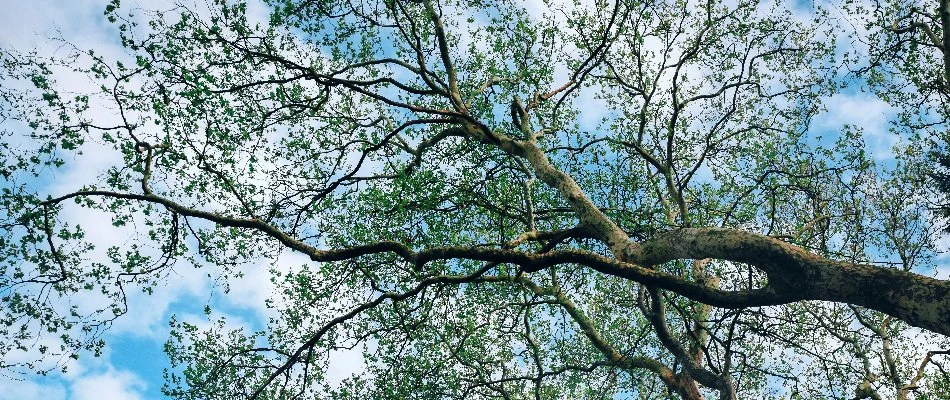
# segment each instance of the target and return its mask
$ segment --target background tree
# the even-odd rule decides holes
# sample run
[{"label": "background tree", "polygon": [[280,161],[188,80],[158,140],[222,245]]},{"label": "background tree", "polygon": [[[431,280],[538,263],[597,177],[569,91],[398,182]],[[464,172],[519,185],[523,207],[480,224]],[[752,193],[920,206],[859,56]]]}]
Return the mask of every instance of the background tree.
[{"label": "background tree", "polygon": [[[524,4],[506,1],[410,1],[352,2],[273,0],[265,17],[243,3],[213,2],[208,9],[121,10],[115,1],[105,15],[119,25],[126,58],[118,60],[82,50],[54,60],[7,50],[3,55],[3,107],[2,208],[3,365],[9,369],[42,369],[22,352],[55,358],[102,351],[102,331],[126,311],[126,289],[154,290],[178,268],[209,268],[225,282],[262,259],[275,259],[283,250],[303,253],[314,263],[270,270],[280,289],[268,305],[277,311],[265,330],[253,332],[220,321],[206,328],[175,320],[166,350],[177,369],[168,373],[165,393],[176,398],[705,398],[932,398],[948,395],[944,360],[950,328],[950,282],[928,277],[935,265],[932,226],[920,170],[925,138],[911,136],[888,163],[878,163],[866,153],[860,126],[824,133],[809,127],[826,98],[856,82],[852,75],[842,78],[838,26],[825,10],[751,1],[732,4],[633,1]],[[36,189],[56,170],[98,155],[84,152],[91,142],[122,155],[93,185],[55,196]],[[61,215],[72,206],[100,210],[133,233],[127,245],[98,250],[83,229]],[[365,344],[366,370],[333,388],[323,380],[330,350]],[[68,93],[57,87],[55,70],[71,67],[101,85],[97,93]],[[70,301],[92,291],[105,303]]]},{"label": "background tree", "polygon": [[932,143],[928,157],[934,164],[934,170],[928,174],[932,179],[936,191],[934,199],[935,208],[945,220],[950,214],[950,206],[945,195],[950,192],[950,161],[946,147],[948,138],[947,124],[950,113],[948,102],[950,98],[950,50],[950,36],[945,34],[950,28],[950,2],[943,0],[929,1],[892,1],[869,4],[853,4],[846,6],[847,10],[863,17],[858,19],[867,34],[862,37],[862,45],[867,46],[868,62],[854,65],[855,75],[864,77],[878,96],[893,105],[899,112],[896,129],[902,133],[928,138]]}]

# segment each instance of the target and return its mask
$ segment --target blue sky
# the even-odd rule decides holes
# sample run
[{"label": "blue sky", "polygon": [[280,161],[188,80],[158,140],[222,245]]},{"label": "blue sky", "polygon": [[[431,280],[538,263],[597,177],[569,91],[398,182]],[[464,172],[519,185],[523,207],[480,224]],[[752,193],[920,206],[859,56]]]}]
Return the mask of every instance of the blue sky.
[{"label": "blue sky", "polygon": [[[207,323],[201,312],[201,306],[210,300],[217,316],[226,315],[230,321],[256,329],[262,328],[270,310],[264,308],[264,301],[273,289],[266,271],[271,262],[261,261],[242,278],[232,282],[231,291],[227,294],[200,270],[178,269],[174,278],[166,280],[152,296],[132,294],[128,315],[118,321],[106,337],[108,344],[106,353],[97,359],[86,353],[77,361],[71,363],[68,374],[53,374],[47,377],[0,375],[0,400],[32,399],[125,400],[161,398],[162,370],[169,364],[161,348],[168,337],[168,320],[173,313],[187,321]],[[0,0],[0,46],[25,51],[35,49],[46,56],[56,54],[59,44],[47,39],[60,34],[80,48],[93,48],[106,57],[120,55],[116,30],[103,18],[104,0],[34,0],[30,1]],[[835,106],[815,122],[816,129],[833,130],[847,123],[865,127],[868,149],[879,159],[888,159],[891,147],[900,139],[887,131],[886,121],[893,112],[885,103],[865,93],[851,92],[838,95],[829,102]],[[84,182],[94,181],[99,170],[110,161],[108,156],[96,159],[75,160],[46,184],[50,193],[62,193],[79,187]],[[121,243],[124,236],[121,229],[101,224],[109,218],[86,211],[66,209],[67,216],[80,223],[101,243]],[[356,352],[337,353],[331,362],[331,379],[339,380],[345,375],[360,368],[360,355]],[[276,262],[286,266],[300,265],[306,261],[302,256],[284,253]],[[65,77],[59,84],[80,90],[90,84],[79,77]],[[157,2],[143,2],[150,7],[158,7]]]}]

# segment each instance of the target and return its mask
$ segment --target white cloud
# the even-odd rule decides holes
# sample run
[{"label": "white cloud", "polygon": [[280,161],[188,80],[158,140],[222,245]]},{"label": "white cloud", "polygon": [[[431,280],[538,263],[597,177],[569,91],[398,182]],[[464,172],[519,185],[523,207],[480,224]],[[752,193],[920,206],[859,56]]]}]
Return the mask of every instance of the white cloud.
[{"label": "white cloud", "polygon": [[[246,269],[243,277],[229,280],[230,291],[224,297],[225,301],[232,306],[253,311],[262,321],[266,321],[269,317],[273,317],[276,310],[282,308],[281,296],[272,296],[275,292],[275,286],[271,279],[270,266],[274,265],[278,271],[284,273],[297,270],[301,266],[310,262],[309,258],[301,253],[290,251],[284,251],[273,262],[269,260],[261,260],[254,265]],[[267,309],[265,301],[270,298],[275,301],[275,308]]]},{"label": "white cloud", "polygon": [[[943,252],[938,252],[935,258],[934,272],[933,277],[937,279],[946,280],[950,280],[950,254]],[[946,235],[941,235],[934,241],[934,247],[937,249],[946,249],[950,248],[950,236]]]},{"label": "white cloud", "polygon": [[135,400],[143,398],[141,393],[146,389],[146,383],[133,373],[126,371],[118,371],[110,369],[104,373],[82,377],[72,382],[71,389],[72,394],[71,399],[76,400]]},{"label": "white cloud", "polygon": [[[941,257],[937,264],[935,268],[936,271],[933,278],[944,280],[950,280],[950,262],[945,258]],[[945,246],[941,248],[946,248]]]},{"label": "white cloud", "polygon": [[0,5],[5,12],[0,14],[0,26],[3,26],[3,34],[0,38],[0,46],[17,48],[23,50],[40,46],[59,31],[66,37],[88,42],[106,41],[113,38],[107,30],[102,29],[105,22],[102,13],[107,2],[106,0],[83,0],[66,2],[48,1],[29,1],[1,0]]},{"label": "white cloud", "polygon": [[[326,384],[331,387],[339,387],[343,380],[350,377],[354,374],[362,372],[367,367],[363,356],[363,352],[367,345],[366,343],[349,349],[337,349],[330,352],[328,356],[328,363],[326,373]],[[375,347],[375,343],[369,343],[369,347]]]},{"label": "white cloud", "polygon": [[61,384],[55,383],[49,383],[45,384],[27,380],[25,381],[4,380],[0,379],[0,400],[42,399],[45,400],[66,400],[66,390]]},{"label": "white cloud", "polygon": [[867,149],[877,159],[893,159],[893,147],[900,140],[899,136],[888,131],[889,121],[894,116],[894,109],[884,101],[871,94],[864,93],[848,94],[837,94],[826,100],[827,112],[817,117],[815,121],[814,127],[820,130],[839,132],[844,125],[850,125],[863,130]]},{"label": "white cloud", "polygon": [[[147,385],[141,377],[130,371],[116,369],[107,361],[102,358],[85,357],[81,362],[76,363],[78,368],[71,369],[71,373],[64,375],[52,374],[47,377],[31,376],[27,379],[0,379],[0,400],[23,400],[27,399],[60,400],[132,400],[143,399],[143,392],[147,389]],[[75,373],[77,370],[86,372]]]}]

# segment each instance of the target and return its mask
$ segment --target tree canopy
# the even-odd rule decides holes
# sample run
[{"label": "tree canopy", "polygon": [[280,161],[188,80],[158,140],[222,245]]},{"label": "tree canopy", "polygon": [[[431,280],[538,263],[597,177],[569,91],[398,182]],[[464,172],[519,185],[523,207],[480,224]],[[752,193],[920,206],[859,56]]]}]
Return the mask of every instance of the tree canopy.
[{"label": "tree canopy", "polygon": [[[950,91],[950,8],[946,1],[806,4],[792,1],[607,1],[267,0],[265,4],[224,1],[154,10],[127,7],[113,0],[103,16],[116,25],[123,55],[78,48],[67,37],[56,56],[6,49],[2,53],[0,172],[0,366],[6,370],[47,372],[67,359],[104,350],[103,334],[117,318],[135,318],[128,291],[158,292],[183,269],[205,269],[223,285],[254,268],[266,268],[277,289],[266,304],[275,313],[261,330],[221,320],[205,326],[174,319],[166,353],[175,368],[166,372],[165,395],[181,399],[422,398],[936,399],[950,397],[950,281],[937,274],[946,215],[938,212],[948,180],[940,166]],[[854,92],[874,96],[895,110],[886,126],[820,126],[814,121]],[[361,348],[366,368],[333,387],[325,382],[329,354],[340,348]],[[106,213],[124,240],[106,247],[71,217],[83,212]],[[63,170],[97,162],[100,174],[88,186],[62,182]],[[868,151],[868,129],[901,138],[884,154]],[[99,89],[86,92],[64,88],[58,77],[79,74]],[[273,262],[283,253],[304,254],[310,261],[302,266]]]}]

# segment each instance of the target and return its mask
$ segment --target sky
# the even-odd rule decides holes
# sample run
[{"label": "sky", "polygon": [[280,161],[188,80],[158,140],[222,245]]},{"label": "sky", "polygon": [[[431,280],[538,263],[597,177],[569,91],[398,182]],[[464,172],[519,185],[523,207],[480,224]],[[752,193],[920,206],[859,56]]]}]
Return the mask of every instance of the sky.
[{"label": "sky", "polygon": [[[168,363],[162,355],[162,323],[154,323],[145,323],[145,330],[110,333],[108,338],[112,343],[105,354],[99,358],[83,355],[71,367],[66,375],[52,373],[49,377],[0,375],[0,400],[31,399],[128,400],[160,398],[161,370]],[[57,52],[56,44],[47,39],[58,34],[76,41],[78,45],[119,51],[113,29],[103,17],[105,2],[96,0],[66,1],[20,1],[2,0],[0,7],[0,46],[20,50],[36,49],[42,53]],[[79,177],[94,166],[76,168],[67,172]],[[169,304],[162,304],[155,308],[165,314]],[[63,82],[72,85],[82,85],[82,82]]]},{"label": "sky", "polygon": [[[53,373],[46,377],[0,375],[0,400],[36,399],[107,400],[161,399],[162,370],[170,366],[162,348],[169,335],[168,319],[174,314],[182,320],[202,325],[208,323],[199,306],[211,301],[216,311],[213,317],[226,316],[233,323],[260,329],[267,316],[264,302],[273,288],[266,274],[268,264],[262,262],[243,277],[232,282],[230,292],[226,293],[203,271],[191,269],[177,269],[178,279],[167,279],[151,297],[136,292],[130,295],[128,318],[120,318],[105,337],[108,344],[105,353],[99,358],[83,353],[79,360],[70,363],[66,375]],[[107,57],[121,53],[116,29],[102,16],[107,1],[97,0],[59,1],[48,0],[28,1],[1,0],[0,6],[0,46],[21,51],[37,50],[40,54],[53,55],[61,51],[60,44],[48,38],[61,36],[80,48],[93,48]],[[47,184],[50,193],[64,193],[94,179],[101,167],[113,163],[107,152],[97,153],[87,150],[85,154],[98,154],[70,164]],[[123,233],[107,223],[109,216],[77,210],[67,210],[68,217],[80,223],[103,248],[112,243],[122,243]],[[353,353],[334,360],[338,371],[330,377],[337,380],[359,365],[360,353]],[[80,90],[90,83],[79,77],[65,77],[58,82],[63,86]],[[276,262],[300,264],[305,261],[294,255],[285,255]]]},{"label": "sky", "polygon": [[[0,400],[35,399],[116,400],[161,399],[162,371],[169,363],[161,349],[169,334],[168,320],[174,314],[184,320],[202,324],[207,322],[196,304],[213,303],[217,316],[224,315],[234,322],[259,329],[270,311],[262,306],[273,288],[266,272],[270,263],[263,261],[243,278],[232,282],[230,293],[225,293],[201,270],[185,269],[177,271],[178,279],[167,280],[152,296],[131,295],[128,315],[118,321],[105,338],[108,344],[106,352],[97,358],[84,353],[78,361],[70,363],[69,373],[44,377],[0,375]],[[0,0],[0,47],[26,51],[34,49],[41,54],[52,55],[58,53],[60,44],[48,38],[60,35],[81,48],[95,48],[101,55],[117,55],[121,52],[115,27],[106,21],[103,15],[106,1],[100,0]],[[886,130],[886,120],[894,114],[886,103],[866,93],[841,93],[829,103],[837,105],[815,120],[816,128],[832,130],[845,124],[864,126],[868,149],[879,159],[890,158],[890,148],[900,139]],[[93,179],[102,165],[109,165],[110,158],[85,158],[82,163],[74,163],[46,184],[51,193],[63,193]],[[92,236],[104,243],[122,243],[124,235],[120,228],[99,226],[109,217],[85,211],[66,211],[68,217],[84,225]],[[360,368],[361,360],[357,351],[337,353],[332,360],[331,380],[338,380]],[[306,261],[301,255],[285,253],[276,262],[283,265],[300,265]],[[68,77],[59,83],[69,87],[82,88],[90,84],[79,77]]]},{"label": "sky", "polygon": [[[180,320],[203,326],[209,325],[209,318],[203,314],[203,304],[210,304],[214,310],[210,320],[225,316],[231,325],[260,330],[272,311],[264,306],[273,289],[267,270],[272,264],[287,269],[304,264],[308,260],[300,254],[285,253],[272,262],[263,260],[247,270],[244,277],[231,280],[227,292],[203,271],[192,268],[175,268],[173,279],[166,279],[151,296],[136,291],[130,293],[128,314],[117,320],[104,338],[108,344],[102,357],[82,354],[77,361],[69,362],[66,374],[51,373],[47,377],[0,374],[0,400],[38,399],[61,400],[130,400],[162,398],[163,369],[171,367],[162,348],[170,333],[168,322],[173,314]],[[107,0],[50,0],[24,1],[0,0],[0,47],[23,52],[34,50],[43,55],[63,54],[62,44],[49,38],[62,37],[78,48],[91,49],[108,58],[121,59],[123,52],[118,40],[118,31],[103,15]],[[53,195],[74,191],[85,182],[92,183],[103,168],[117,161],[113,151],[96,152],[96,143],[87,143],[83,149],[87,156],[79,160],[67,160],[67,167],[42,184]],[[130,233],[109,224],[110,216],[75,207],[67,208],[64,217],[82,225],[99,249],[122,244]],[[362,366],[360,348],[338,351],[331,356],[328,380],[335,384]],[[95,89],[83,76],[59,75],[58,83],[63,89],[79,91]],[[96,110],[93,104],[92,114],[106,120],[113,117],[108,109]],[[161,1],[149,1],[144,3],[123,2],[124,5],[145,4],[149,7],[162,7]],[[71,299],[80,303],[96,299]],[[263,11],[257,3],[256,12]]]}]

